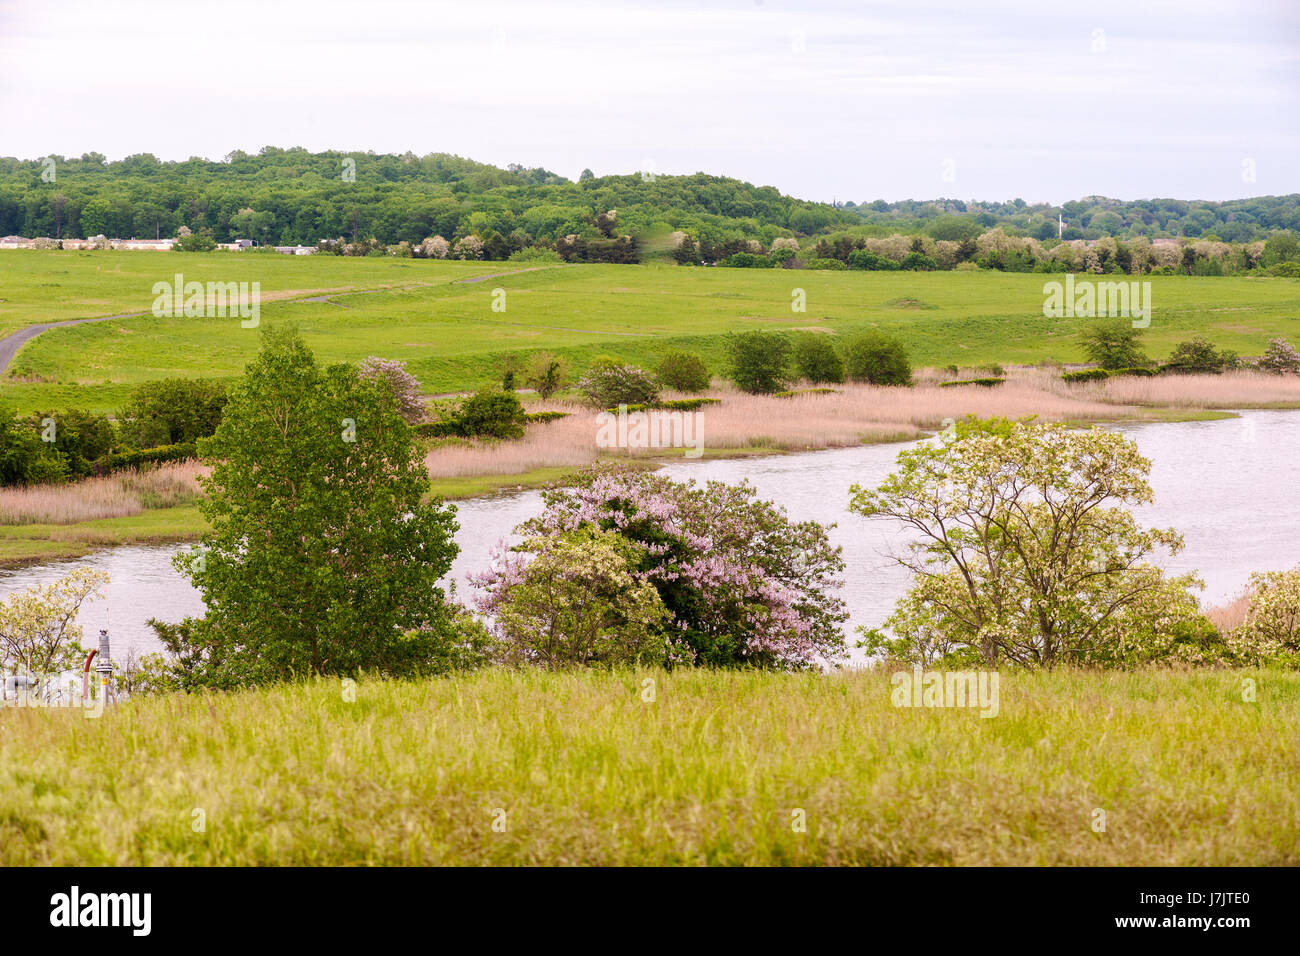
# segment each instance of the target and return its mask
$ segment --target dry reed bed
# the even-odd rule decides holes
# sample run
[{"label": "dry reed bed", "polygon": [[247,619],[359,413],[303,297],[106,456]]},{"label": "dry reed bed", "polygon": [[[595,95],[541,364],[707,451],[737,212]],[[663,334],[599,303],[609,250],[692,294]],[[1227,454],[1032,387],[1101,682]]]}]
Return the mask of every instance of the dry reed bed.
[{"label": "dry reed bed", "polygon": [[1282,376],[1250,371],[1242,371],[1213,375],[1162,375],[1149,377],[1123,376],[1098,382],[1071,384],[1062,382],[1055,374],[1043,379],[1043,386],[1059,394],[1075,395],[1088,400],[1135,406],[1161,406],[1181,408],[1238,409],[1266,407],[1300,406],[1300,376]]},{"label": "dry reed bed", "polygon": [[90,520],[133,516],[148,508],[164,507],[191,502],[199,493],[197,478],[210,470],[194,460],[167,464],[143,471],[132,470],[60,485],[43,485],[0,489],[0,524],[68,524]]},{"label": "dry reed bed", "polygon": [[[732,450],[758,447],[785,450],[814,450],[913,438],[968,415],[1018,417],[1036,415],[1045,420],[1101,421],[1139,412],[1092,398],[1047,390],[1032,382],[1014,380],[996,388],[922,386],[899,388],[852,385],[838,386],[834,394],[807,394],[782,397],[748,395],[733,389],[715,389],[710,393],[723,401],[699,410],[691,435],[700,437],[706,450]],[[667,455],[664,447],[600,448],[601,414],[579,404],[554,402],[533,405],[530,410],[565,411],[569,417],[529,428],[524,440],[513,442],[466,442],[439,446],[429,451],[425,462],[434,478],[517,473],[545,467],[576,467],[590,463],[603,453],[645,458]]]}]

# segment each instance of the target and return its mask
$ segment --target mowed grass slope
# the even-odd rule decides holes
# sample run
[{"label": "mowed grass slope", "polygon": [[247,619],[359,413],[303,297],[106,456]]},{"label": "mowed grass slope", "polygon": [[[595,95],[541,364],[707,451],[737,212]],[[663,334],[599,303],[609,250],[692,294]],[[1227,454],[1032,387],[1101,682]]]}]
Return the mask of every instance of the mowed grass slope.
[{"label": "mowed grass slope", "polygon": [[[421,260],[136,253],[16,253],[26,265],[0,282],[0,323],[22,323],[30,315],[69,311],[52,305],[24,309],[21,303],[74,298],[77,315],[87,314],[86,296],[126,258],[135,271],[127,282],[115,277],[99,314],[150,309],[152,281],[168,280],[176,270],[198,281],[263,281],[262,322],[296,322],[323,361],[355,360],[371,354],[405,360],[431,392],[469,389],[498,379],[505,355],[543,349],[564,353],[580,368],[601,352],[649,365],[670,347],[699,351],[721,370],[724,333],[746,329],[812,329],[843,333],[869,326],[902,335],[916,365],[1082,361],[1076,335],[1087,320],[1043,318],[1043,282],[1060,276],[977,273],[860,273],[682,268],[667,266],[552,266],[539,268],[509,263],[451,263]],[[135,382],[175,375],[237,376],[257,349],[258,333],[240,327],[238,319],[160,318],[149,316],[51,330],[23,348],[0,387],[0,398],[24,407],[78,404],[111,411]],[[1155,306],[1146,344],[1156,357],[1192,334],[1204,334],[1221,346],[1259,355],[1271,335],[1300,336],[1300,281],[1282,279],[1159,277],[1150,279]],[[267,296],[344,287],[355,293],[312,302]],[[791,311],[795,288],[806,295],[806,312]],[[493,311],[497,288],[505,291],[505,311]],[[493,275],[491,280],[466,282],[476,275]]]},{"label": "mowed grass slope", "polygon": [[[1300,863],[1300,787],[1296,786],[1300,723],[1300,674],[1277,672],[1002,673],[999,715],[985,719],[972,709],[895,709],[887,672],[786,675],[699,671],[565,674],[491,670],[467,677],[414,683],[361,682],[351,703],[333,680],[224,695],[136,699],[90,721],[74,710],[0,710],[0,864],[943,864],[1224,865]],[[1246,676],[1258,685],[1255,703],[1241,700]],[[806,833],[791,827],[796,809],[805,813]],[[1097,810],[1105,811],[1105,832],[1094,830]]]}]

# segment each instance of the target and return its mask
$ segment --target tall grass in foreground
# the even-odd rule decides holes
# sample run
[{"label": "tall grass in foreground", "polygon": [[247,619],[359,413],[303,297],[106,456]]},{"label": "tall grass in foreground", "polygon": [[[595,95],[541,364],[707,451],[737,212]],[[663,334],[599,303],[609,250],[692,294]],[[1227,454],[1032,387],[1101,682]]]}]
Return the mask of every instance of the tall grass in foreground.
[{"label": "tall grass in foreground", "polygon": [[88,520],[133,516],[148,508],[158,508],[189,503],[199,495],[197,478],[210,470],[193,460],[167,464],[144,470],[131,470],[69,483],[0,488],[0,524],[68,524]]},{"label": "tall grass in foreground", "polygon": [[[937,864],[1220,865],[1300,863],[1300,791],[1295,782],[1300,734],[1300,674],[1275,671],[1002,673],[999,715],[982,719],[974,709],[895,709],[887,673],[777,674],[722,672],[555,673],[493,669],[468,677],[413,683],[362,682],[350,704],[334,680],[216,696],[180,695],[130,701],[91,721],[75,711],[0,709],[0,864]],[[1242,702],[1245,677],[1256,680],[1258,701]],[[791,829],[795,809],[806,812],[806,833]],[[1093,831],[1096,809],[1105,810],[1105,832]],[[646,679],[654,681],[655,701],[642,699]],[[205,829],[194,832],[195,809],[204,811]],[[505,810],[505,832],[491,828]]]}]

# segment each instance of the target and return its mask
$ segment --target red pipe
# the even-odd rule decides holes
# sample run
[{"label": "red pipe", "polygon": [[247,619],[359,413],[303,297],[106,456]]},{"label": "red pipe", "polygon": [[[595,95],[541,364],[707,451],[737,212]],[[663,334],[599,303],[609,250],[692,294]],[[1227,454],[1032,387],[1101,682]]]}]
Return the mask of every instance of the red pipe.
[{"label": "red pipe", "polygon": [[83,681],[82,698],[84,703],[87,699],[88,695],[88,675],[92,661],[97,653],[97,649],[92,649],[88,654],[83,670]]}]

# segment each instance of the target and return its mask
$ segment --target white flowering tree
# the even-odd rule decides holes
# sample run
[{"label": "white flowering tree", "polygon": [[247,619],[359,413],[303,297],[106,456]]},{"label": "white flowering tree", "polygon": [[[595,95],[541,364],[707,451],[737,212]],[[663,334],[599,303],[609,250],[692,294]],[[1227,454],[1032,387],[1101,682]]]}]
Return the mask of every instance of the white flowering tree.
[{"label": "white flowering tree", "polygon": [[1278,337],[1270,340],[1267,349],[1258,364],[1260,370],[1276,374],[1300,374],[1300,353],[1284,338]]},{"label": "white flowering tree", "polygon": [[914,540],[896,559],[916,576],[913,587],[886,624],[895,637],[868,631],[867,646],[896,658],[926,661],[959,650],[985,665],[1123,664],[1154,658],[1200,620],[1192,576],[1168,578],[1147,559],[1158,551],[1178,552],[1183,540],[1173,529],[1143,529],[1127,508],[1154,500],[1147,478],[1150,464],[1127,437],[1099,429],[1075,431],[1062,425],[996,420],[964,422],[932,443],[899,453],[898,469],[877,488],[852,487],[850,510],[866,517],[890,520],[907,528]]},{"label": "white flowering tree", "polygon": [[358,372],[362,379],[384,382],[392,393],[397,403],[399,411],[408,424],[415,424],[424,420],[428,413],[421,384],[415,376],[407,370],[405,362],[370,356],[358,364]]},{"label": "white flowering tree", "polygon": [[1239,661],[1248,664],[1281,664],[1293,667],[1300,665],[1300,566],[1291,570],[1256,573],[1250,577],[1249,591],[1251,595],[1249,610],[1243,622],[1228,638]]},{"label": "white flowering tree", "polygon": [[87,601],[101,596],[100,589],[110,581],[106,573],[88,568],[79,568],[51,584],[35,586],[14,594],[0,606],[0,660],[6,673],[20,669],[31,674],[50,675],[79,666],[87,651],[81,646],[82,628],[74,622],[80,609]]}]

